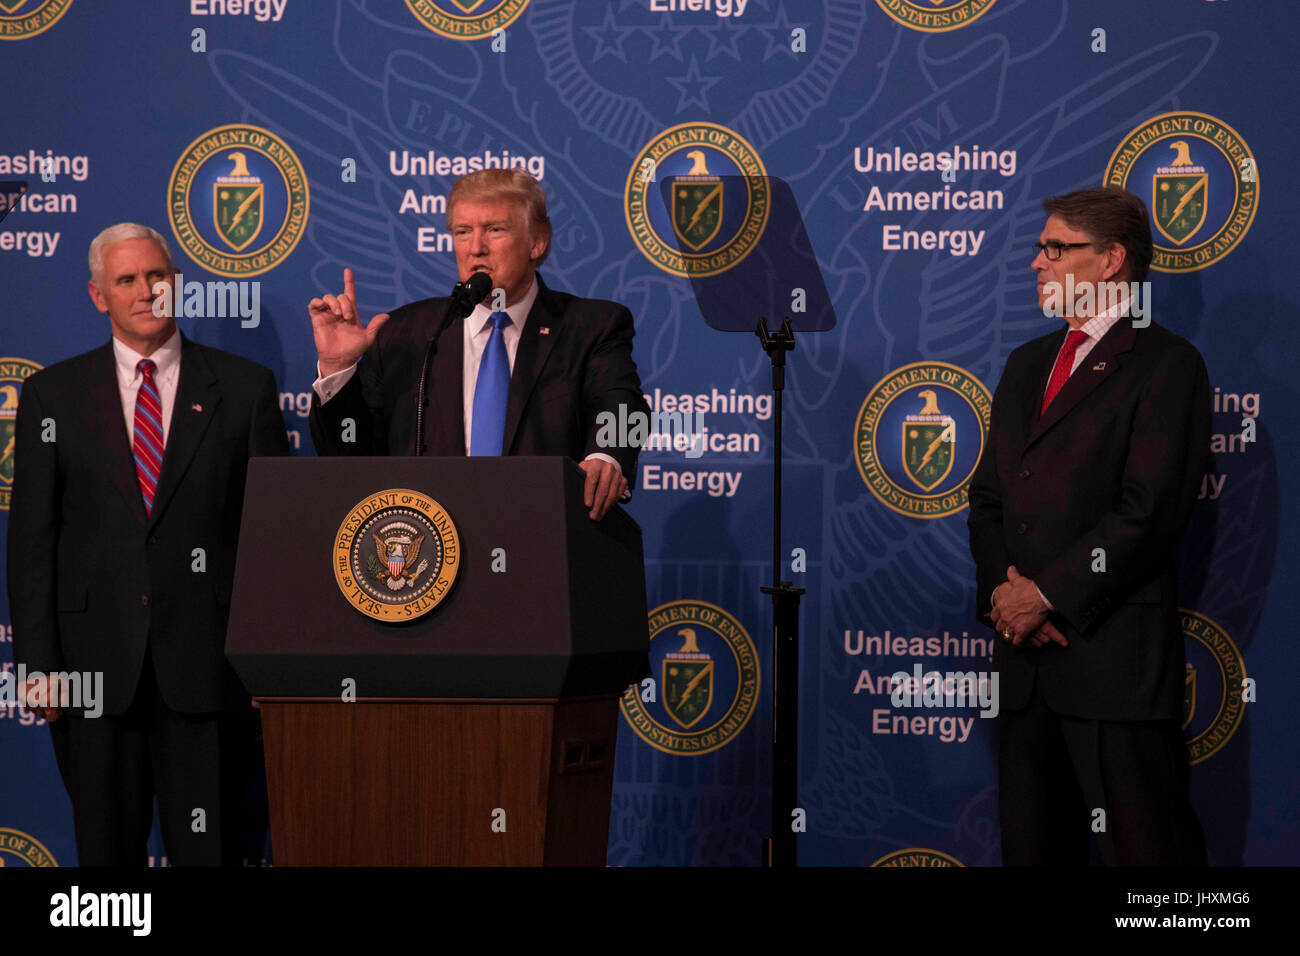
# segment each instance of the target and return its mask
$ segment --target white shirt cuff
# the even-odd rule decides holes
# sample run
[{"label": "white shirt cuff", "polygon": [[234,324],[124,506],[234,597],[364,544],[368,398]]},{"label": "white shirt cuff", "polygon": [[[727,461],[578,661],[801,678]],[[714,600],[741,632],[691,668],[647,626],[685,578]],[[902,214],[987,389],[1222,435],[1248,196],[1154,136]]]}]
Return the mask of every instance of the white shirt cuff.
[{"label": "white shirt cuff", "polygon": [[1040,589],[1035,585],[1037,592],[1050,612],[1055,610],[1055,609],[1051,602],[1046,597]]},{"label": "white shirt cuff", "polygon": [[318,377],[313,383],[313,389],[323,405],[337,394],[347,383],[355,372],[357,367],[356,362],[350,367],[323,377],[320,374],[319,363],[317,367]]}]

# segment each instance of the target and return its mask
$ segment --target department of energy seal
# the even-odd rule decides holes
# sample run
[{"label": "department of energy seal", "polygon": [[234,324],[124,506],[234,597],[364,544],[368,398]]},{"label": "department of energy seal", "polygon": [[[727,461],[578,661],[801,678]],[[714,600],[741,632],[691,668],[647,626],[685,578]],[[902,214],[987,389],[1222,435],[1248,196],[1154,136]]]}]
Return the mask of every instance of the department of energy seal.
[{"label": "department of energy seal", "polygon": [[1244,715],[1243,682],[1246,677],[1244,661],[1240,651],[1224,629],[1205,615],[1180,608],[1180,623],[1184,634],[1187,658],[1183,722],[1191,764],[1202,762],[1222,749],[1238,728]]},{"label": "department of energy seal", "polygon": [[[640,151],[633,162],[625,188],[625,217],[636,246],[658,267],[675,275],[700,277],[721,274],[745,258],[756,247],[770,215],[770,200],[765,168],[755,149],[737,133],[717,124],[700,122],[677,125],[659,134]],[[664,177],[675,177],[667,210],[658,188]]]},{"label": "department of energy seal", "polygon": [[1172,273],[1197,271],[1220,260],[1239,244],[1249,229],[1258,208],[1259,190],[1258,171],[1253,154],[1240,135],[1223,121],[1200,112],[1178,111],[1152,117],[1126,135],[1109,160],[1104,174],[1104,185],[1125,188],[1148,202],[1154,245],[1151,269]]},{"label": "department of energy seal", "polygon": [[474,40],[489,36],[497,29],[503,29],[515,20],[528,5],[529,0],[442,0],[406,0],[406,5],[418,20],[428,29],[445,37],[461,40]]},{"label": "department of energy seal", "polygon": [[459,534],[449,514],[438,502],[419,492],[401,488],[376,492],[353,507],[340,526],[333,546],[333,569],[338,586],[351,605],[371,618],[387,622],[411,621],[428,613],[445,599],[458,573],[460,550]]},{"label": "department of energy seal", "polygon": [[982,454],[990,420],[992,397],[981,381],[957,366],[939,362],[917,362],[892,371],[872,388],[860,409],[854,428],[855,457],[862,479],[881,502],[898,513],[919,518],[940,518],[954,513],[967,505],[969,481]]},{"label": "department of energy seal", "polygon": [[14,454],[16,441],[15,426],[22,382],[43,367],[26,359],[4,356],[0,361],[0,510],[9,510],[14,472]]},{"label": "department of energy seal", "polygon": [[0,866],[11,865],[15,860],[30,867],[58,867],[57,861],[46,847],[30,835],[16,829],[0,828]]},{"label": "department of energy seal", "polygon": [[876,0],[877,4],[894,20],[908,28],[925,32],[947,32],[967,26],[988,11],[997,0]]},{"label": "department of energy seal", "polygon": [[21,40],[40,34],[55,24],[67,11],[74,0],[0,0],[0,40]]},{"label": "department of energy seal", "polygon": [[622,714],[641,739],[662,752],[678,755],[696,755],[714,752],[737,737],[755,711],[761,684],[756,646],[738,620],[718,606],[694,599],[666,603],[649,612],[651,671],[659,685],[654,701],[643,701],[639,685],[631,687],[621,701]]},{"label": "department of energy seal", "polygon": [[297,156],[281,138],[264,129],[243,123],[214,128],[193,141],[178,159],[169,181],[167,209],[174,236],[190,257],[212,273],[237,278],[261,274],[273,268],[293,251],[305,231],[310,203],[307,175]]},{"label": "department of energy seal", "polygon": [[962,863],[954,857],[940,851],[924,848],[905,848],[885,855],[870,865],[874,867],[965,867]]}]

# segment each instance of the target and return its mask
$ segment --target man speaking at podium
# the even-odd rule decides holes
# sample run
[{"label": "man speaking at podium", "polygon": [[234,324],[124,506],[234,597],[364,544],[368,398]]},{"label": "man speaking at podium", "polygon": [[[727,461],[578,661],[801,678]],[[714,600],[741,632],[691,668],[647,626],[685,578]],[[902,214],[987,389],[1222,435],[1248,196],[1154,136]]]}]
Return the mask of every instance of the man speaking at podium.
[{"label": "man speaking at podium", "polygon": [[585,473],[584,503],[593,519],[600,519],[614,503],[628,498],[635,479],[637,447],[600,447],[597,443],[597,416],[606,411],[622,422],[636,412],[649,415],[632,355],[634,328],[631,312],[615,302],[579,298],[548,288],[537,271],[548,255],[551,233],[543,187],[523,169],[488,169],[466,175],[454,183],[448,202],[447,222],[453,237],[462,294],[480,272],[490,278],[472,283],[492,292],[463,319],[452,313],[453,299],[432,297],[374,317],[363,327],[357,314],[354,275],[345,269],[343,293],[311,299],[309,306],[319,364],[309,422],[313,441],[320,455],[564,455],[576,460]]},{"label": "man speaking at podium", "polygon": [[1187,794],[1188,757],[1181,732],[1185,655],[1177,608],[1176,553],[1208,461],[1211,397],[1205,364],[1194,345],[1151,322],[1137,300],[1153,251],[1147,208],[1134,194],[1110,187],[1046,199],[1048,217],[1031,264],[1038,277],[1039,303],[1046,313],[1061,287],[1119,294],[1109,309],[1066,294],[1065,327],[1011,352],[994,396],[988,441],[970,485],[970,542],[977,569],[977,615],[999,632],[992,661],[1000,677],[999,794],[1003,860],[1006,865],[1086,865],[1089,833],[1096,832],[1107,865],[1205,865],[1205,841]]}]

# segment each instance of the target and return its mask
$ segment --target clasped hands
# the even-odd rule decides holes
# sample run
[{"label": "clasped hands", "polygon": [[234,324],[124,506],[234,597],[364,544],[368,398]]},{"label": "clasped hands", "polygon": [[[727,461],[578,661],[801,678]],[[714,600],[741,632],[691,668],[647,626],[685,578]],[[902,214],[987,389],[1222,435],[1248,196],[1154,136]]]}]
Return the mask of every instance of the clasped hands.
[{"label": "clasped hands", "polygon": [[999,634],[1016,646],[1040,647],[1051,641],[1068,647],[1068,640],[1060,630],[1048,620],[1048,608],[1033,581],[1019,573],[1014,565],[1007,567],[1007,580],[993,591],[991,617]]}]

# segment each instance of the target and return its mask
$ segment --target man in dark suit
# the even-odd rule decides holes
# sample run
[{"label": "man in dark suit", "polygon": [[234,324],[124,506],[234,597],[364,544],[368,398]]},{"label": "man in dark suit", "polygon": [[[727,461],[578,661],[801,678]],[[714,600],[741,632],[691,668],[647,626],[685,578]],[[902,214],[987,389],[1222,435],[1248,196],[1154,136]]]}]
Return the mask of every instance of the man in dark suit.
[{"label": "man in dark suit", "polygon": [[[170,314],[156,315],[154,288],[171,284],[174,268],[165,240],[148,227],[127,223],[105,229],[91,245],[89,295],[112,326],[110,343],[37,372],[24,383],[17,415],[15,461],[8,543],[8,577],[15,662],[41,675],[28,680],[23,690],[51,725],[59,768],[73,806],[78,858],[81,865],[144,865],[155,794],[169,860],[178,865],[239,865],[243,802],[256,727],[249,697],[223,655],[247,463],[251,456],[289,454],[272,372],[246,359],[194,343],[181,335]],[[102,716],[90,715],[45,675],[67,672],[102,673]]]},{"label": "man in dark suit", "polygon": [[[345,269],[344,293],[313,299],[309,307],[319,357],[310,419],[313,441],[320,455],[561,455],[575,459],[586,474],[584,502],[597,520],[617,501],[626,500],[634,483],[638,448],[626,442],[602,443],[597,421],[603,413],[621,422],[649,413],[631,353],[635,327],[628,309],[614,302],[578,298],[548,288],[536,271],[548,254],[551,234],[543,188],[523,169],[490,169],[461,177],[450,192],[447,216],[462,282],[481,271],[490,275],[494,292],[467,317],[444,325],[451,299],[430,298],[372,318],[364,328],[358,319],[353,274]],[[425,381],[425,408],[418,407],[422,374]],[[431,351],[429,341],[441,327],[442,333]]]},{"label": "man in dark suit", "polygon": [[[1196,347],[1143,317],[1129,317],[1134,285],[1117,302],[1094,307],[1086,300],[1064,302],[1067,328],[1029,342],[1011,352],[994,396],[988,441],[970,486],[969,542],[977,568],[977,615],[999,632],[993,663],[1000,676],[999,763],[1002,846],[1005,865],[1087,863],[1089,832],[1096,832],[1107,864],[1205,864],[1204,838],[1187,794],[1187,755],[1181,732],[1185,655],[1177,608],[1176,552],[1198,492],[1209,450],[1210,394],[1206,367]],[[1103,283],[1142,283],[1153,253],[1147,210],[1138,197],[1119,189],[1096,189],[1046,199],[1048,219],[1035,248],[1040,307],[1066,290],[1104,289]]]}]

